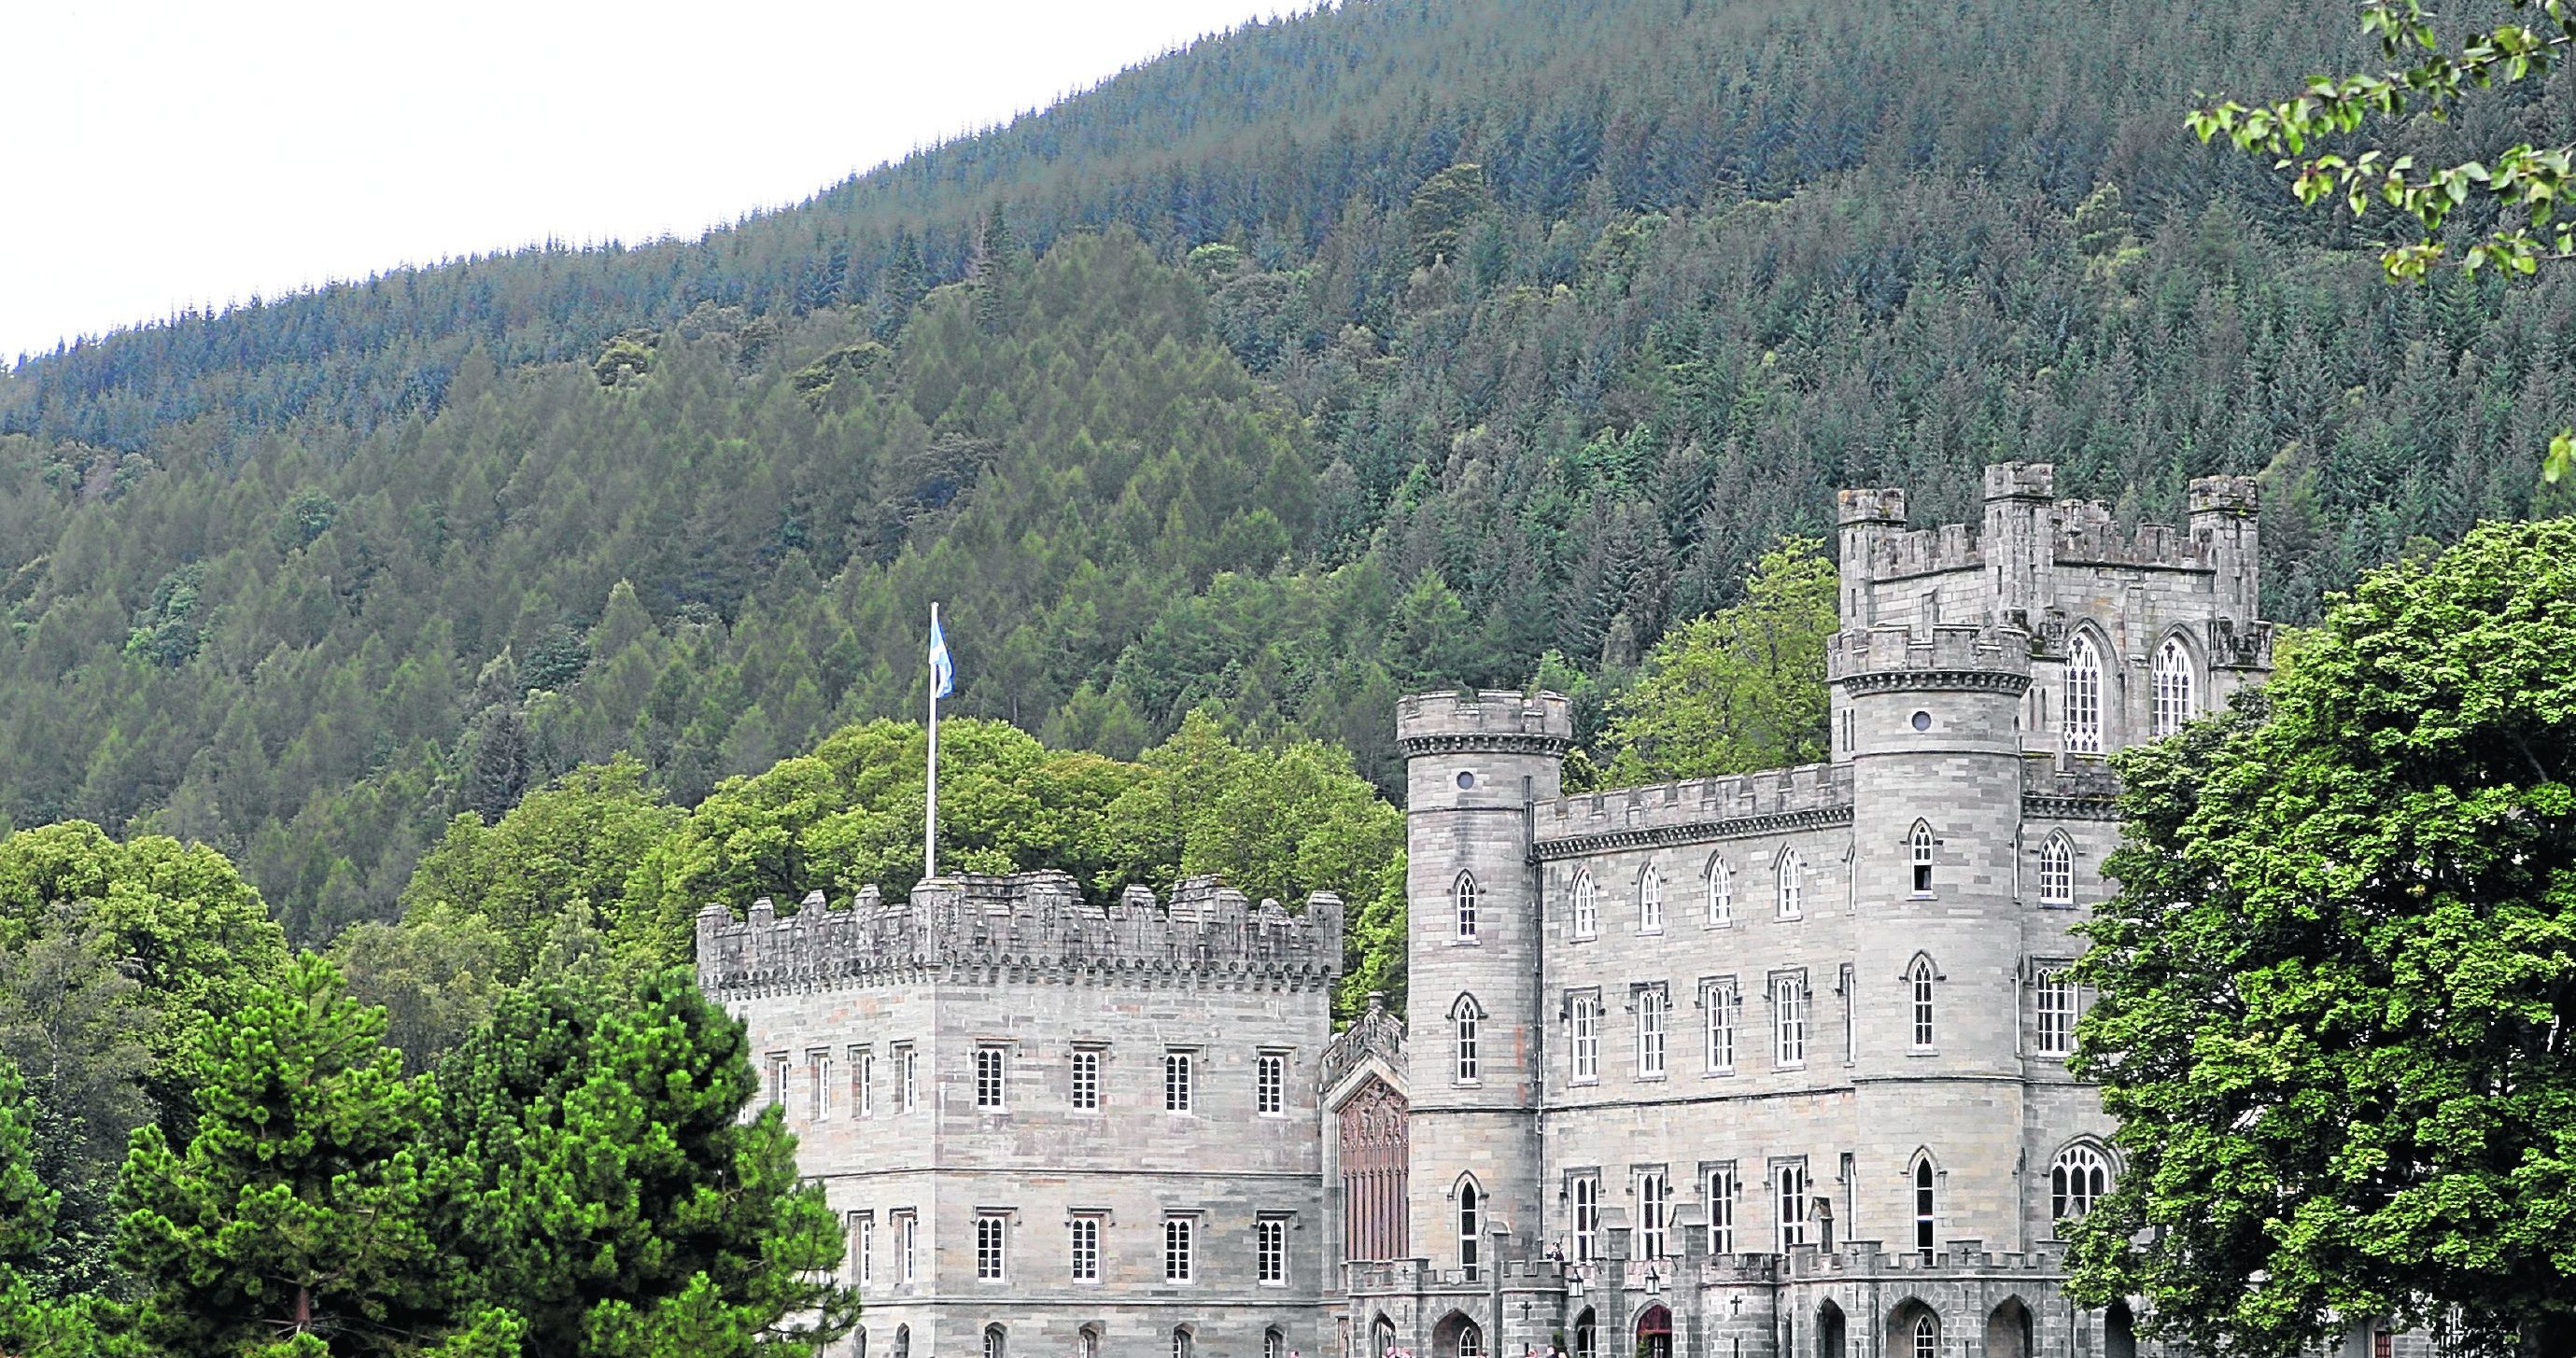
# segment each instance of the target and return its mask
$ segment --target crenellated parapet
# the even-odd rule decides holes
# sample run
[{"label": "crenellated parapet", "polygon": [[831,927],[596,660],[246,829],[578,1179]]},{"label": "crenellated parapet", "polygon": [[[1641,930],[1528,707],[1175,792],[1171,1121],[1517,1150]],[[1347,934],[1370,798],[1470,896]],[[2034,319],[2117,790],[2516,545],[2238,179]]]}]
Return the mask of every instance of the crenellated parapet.
[{"label": "crenellated parapet", "polygon": [[1562,695],[1546,692],[1530,693],[1508,690],[1489,690],[1478,692],[1439,692],[1410,695],[1400,700],[1397,712],[1397,738],[1407,756],[1451,752],[1496,752],[1558,755],[1572,743],[1573,725],[1570,704]]},{"label": "crenellated parapet", "polygon": [[1166,903],[1145,886],[1132,885],[1106,904],[1089,901],[1068,873],[1044,871],[1005,875],[968,875],[925,880],[907,897],[889,899],[872,886],[836,907],[815,891],[787,915],[762,897],[739,919],[722,903],[703,907],[696,920],[697,967],[702,988],[715,995],[844,980],[910,981],[926,974],[1008,972],[1022,979],[1073,978],[1086,974],[1187,977],[1306,986],[1327,985],[1341,972],[1343,903],[1331,893],[1313,893],[1300,913],[1271,900],[1256,902],[1208,877],[1185,878]]},{"label": "crenellated parapet", "polygon": [[2080,758],[2070,759],[2029,753],[2022,758],[2024,815],[2035,818],[2117,821],[2120,781],[2105,760]]},{"label": "crenellated parapet", "polygon": [[1847,766],[1818,763],[1752,774],[1712,777],[1568,796],[1541,803],[1533,809],[1534,855],[1542,860],[1575,858],[1603,852],[1820,828],[1849,822],[1852,802],[1851,772]]},{"label": "crenellated parapet", "polygon": [[1946,690],[2021,693],[2030,681],[2030,641],[2027,633],[2015,627],[1939,626],[1921,630],[1900,624],[1846,630],[1828,640],[1827,681],[1849,693]]}]

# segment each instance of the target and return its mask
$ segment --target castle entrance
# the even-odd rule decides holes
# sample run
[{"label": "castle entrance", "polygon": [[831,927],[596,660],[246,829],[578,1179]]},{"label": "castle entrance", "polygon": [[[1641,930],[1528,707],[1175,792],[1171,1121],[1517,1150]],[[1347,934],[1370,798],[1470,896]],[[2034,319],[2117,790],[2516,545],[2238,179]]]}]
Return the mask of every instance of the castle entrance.
[{"label": "castle entrance", "polygon": [[1673,1358],[1671,1313],[1665,1306],[1658,1304],[1649,1307],[1641,1314],[1637,1322],[1635,1352],[1638,1358]]}]

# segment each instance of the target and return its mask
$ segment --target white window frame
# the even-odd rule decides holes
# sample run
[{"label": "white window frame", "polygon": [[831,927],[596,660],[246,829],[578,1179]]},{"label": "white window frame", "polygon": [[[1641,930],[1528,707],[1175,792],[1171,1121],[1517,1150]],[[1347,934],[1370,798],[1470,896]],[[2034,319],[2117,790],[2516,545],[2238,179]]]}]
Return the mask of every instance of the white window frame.
[{"label": "white window frame", "polygon": [[1934,851],[1936,840],[1927,821],[1918,819],[1909,830],[1907,842],[1910,868],[1910,890],[1914,897],[1930,897],[1934,891]]},{"label": "white window frame", "polygon": [[1668,1074],[1668,1022],[1669,998],[1662,984],[1656,983],[1637,988],[1633,993],[1636,1013],[1635,1045],[1636,1077],[1642,1080],[1662,1080]]},{"label": "white window frame", "polygon": [[1572,890],[1573,900],[1572,937],[1577,940],[1589,940],[1597,937],[1599,920],[1598,891],[1596,883],[1587,869],[1578,869]]},{"label": "white window frame", "polygon": [[1733,870],[1722,857],[1713,856],[1703,877],[1706,894],[1707,922],[1708,927],[1729,927],[1735,922],[1734,909]]},{"label": "white window frame", "polygon": [[847,1258],[850,1280],[855,1287],[871,1284],[873,1269],[874,1212],[862,1210],[849,1212],[846,1219],[848,1234]]},{"label": "white window frame", "polygon": [[1171,1048],[1164,1053],[1164,1079],[1165,1113],[1175,1115],[1190,1115],[1194,1113],[1195,1097],[1195,1052]]},{"label": "white window frame", "polygon": [[786,1051],[768,1053],[766,1060],[769,1076],[768,1081],[767,1100],[770,1105],[785,1109],[792,1057]]},{"label": "white window frame", "polygon": [[1288,1282],[1287,1219],[1279,1216],[1263,1216],[1255,1220],[1256,1284],[1264,1286],[1286,1286]]},{"label": "white window frame", "polygon": [[891,1214],[891,1221],[895,1229],[897,1278],[898,1284],[911,1285],[918,1281],[918,1214],[911,1209]]},{"label": "white window frame", "polygon": [[1096,1213],[1078,1213],[1068,1219],[1068,1264],[1070,1281],[1079,1284],[1096,1284],[1102,1281],[1102,1216]]},{"label": "white window frame", "polygon": [[1571,1231],[1575,1246],[1574,1256],[1577,1261],[1588,1261],[1595,1256],[1600,1228],[1600,1181],[1597,1175],[1587,1173],[1570,1177],[1569,1191],[1572,1202]]},{"label": "white window frame", "polygon": [[1937,1190],[1938,1172],[1929,1155],[1919,1156],[1909,1173],[1908,1183],[1912,1204],[1914,1247],[1925,1263],[1930,1263],[1937,1248]]},{"label": "white window frame", "polygon": [[2037,1050],[2040,1056],[2063,1057],[2073,1054],[2075,1024],[2080,1015],[2080,991],[2068,970],[2060,965],[2038,969],[2034,980]]},{"label": "white window frame", "polygon": [[1597,1084],[1600,1072],[1600,1033],[1601,1001],[1597,992],[1585,991],[1568,996],[1570,1082],[1576,1084]]},{"label": "white window frame", "polygon": [[1465,1281],[1473,1283],[1481,1280],[1481,1230],[1483,1219],[1483,1195],[1472,1177],[1465,1177],[1454,1189],[1454,1219],[1460,1274]]},{"label": "white window frame", "polygon": [[1007,1283],[1009,1279],[1008,1265],[1009,1219],[1008,1213],[980,1212],[976,1215],[974,1239],[976,1278],[979,1282]]},{"label": "white window frame", "polygon": [[2063,733],[2067,752],[2082,754],[2103,754],[2106,672],[2101,651],[2087,632],[2077,631],[2068,643]]},{"label": "white window frame", "polygon": [[1936,999],[1937,971],[1928,955],[1918,955],[1908,969],[1906,980],[1908,988],[1912,1052],[1919,1053],[1931,1052],[1937,1048]]},{"label": "white window frame", "polygon": [[1641,934],[1661,934],[1664,930],[1664,912],[1659,874],[1650,863],[1641,871],[1638,881],[1638,929]]},{"label": "white window frame", "polygon": [[1735,1165],[1728,1164],[1712,1168],[1707,1175],[1708,1207],[1707,1223],[1709,1252],[1715,1256],[1736,1253],[1736,1224],[1740,1202],[1741,1182]]},{"label": "white window frame", "polygon": [[1639,1201],[1639,1258],[1653,1260],[1667,1257],[1670,1243],[1668,1238],[1672,1205],[1669,1179],[1662,1171],[1651,1170],[1640,1173],[1637,1180]]},{"label": "white window frame", "polygon": [[1453,1004],[1450,1011],[1453,1041],[1453,1084],[1465,1086],[1479,1083],[1478,1023],[1481,1013],[1472,996],[1461,994]]},{"label": "white window frame", "polygon": [[1774,973],[1772,980],[1775,1038],[1775,1065],[1781,1068],[1802,1068],[1806,1063],[1806,1047],[1809,1034],[1811,998],[1804,971]]},{"label": "white window frame", "polygon": [[1284,1118],[1287,1054],[1276,1051],[1263,1051],[1256,1055],[1256,1116]]},{"label": "white window frame", "polygon": [[974,1102],[977,1109],[984,1112],[1007,1112],[1008,1064],[1008,1046],[1000,1043],[981,1043],[974,1049]]},{"label": "white window frame", "polygon": [[2078,1141],[2064,1148],[2052,1159],[2049,1175],[2051,1221],[2058,1222],[2081,1219],[2101,1203],[2115,1183],[2115,1171],[2109,1156],[2094,1143]]},{"label": "white window frame", "polygon": [[1736,980],[1732,976],[1703,981],[1702,996],[1704,1015],[1706,1073],[1713,1075],[1731,1074],[1735,1072],[1737,1055],[1737,1023],[1741,1004]]},{"label": "white window frame", "polygon": [[1459,940],[1471,940],[1478,937],[1478,916],[1479,894],[1477,883],[1471,871],[1461,871],[1453,881],[1452,896],[1454,935]]},{"label": "white window frame", "polygon": [[2159,648],[2153,670],[2151,737],[2160,738],[2174,734],[2197,715],[2198,686],[2194,659],[2179,636],[2168,636]]},{"label": "white window frame", "polygon": [[904,1043],[891,1049],[897,1060],[899,1089],[898,1112],[912,1112],[920,1106],[919,1051],[914,1044]]},{"label": "white window frame", "polygon": [[1805,866],[1803,855],[1793,847],[1782,849],[1775,858],[1776,892],[1775,906],[1777,919],[1802,919]]},{"label": "white window frame", "polygon": [[1068,1100],[1071,1107],[1078,1111],[1096,1111],[1103,1107],[1102,1077],[1105,1060],[1105,1049],[1094,1044],[1074,1047],[1070,1055]]},{"label": "white window frame", "polygon": [[873,1117],[873,1049],[867,1046],[853,1046],[847,1051],[851,1066],[853,1116],[861,1118]]},{"label": "white window frame", "polygon": [[1807,1243],[1811,1207],[1809,1201],[1811,1187],[1805,1160],[1781,1161],[1774,1169],[1774,1179],[1780,1252],[1784,1254]]},{"label": "white window frame", "polygon": [[1164,1217],[1164,1282],[1173,1285],[1189,1285],[1195,1282],[1195,1216],[1176,1214]]},{"label": "white window frame", "polygon": [[2041,905],[2070,906],[2074,904],[2074,853],[2071,839],[2062,829],[2051,832],[2042,842],[2038,874],[2038,894]]}]

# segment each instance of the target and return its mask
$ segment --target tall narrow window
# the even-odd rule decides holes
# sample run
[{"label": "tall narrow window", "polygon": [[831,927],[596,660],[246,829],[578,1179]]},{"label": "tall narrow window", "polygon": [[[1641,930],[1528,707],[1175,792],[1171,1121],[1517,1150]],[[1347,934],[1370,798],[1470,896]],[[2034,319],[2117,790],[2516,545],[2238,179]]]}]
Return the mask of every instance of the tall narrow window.
[{"label": "tall narrow window", "polygon": [[1934,1006],[1936,973],[1929,957],[1918,956],[1909,971],[1908,980],[1910,992],[1913,1048],[1918,1051],[1931,1050],[1935,1045]]},{"label": "tall narrow window", "polygon": [[1077,1110],[1098,1110],[1101,1106],[1101,1080],[1102,1052],[1096,1048],[1078,1048],[1073,1051],[1070,1075],[1070,1104]]},{"label": "tall narrow window", "polygon": [[1598,929],[1598,897],[1597,888],[1588,870],[1578,870],[1573,889],[1574,903],[1573,938],[1588,939],[1596,936]]},{"label": "tall narrow window", "polygon": [[1101,1239],[1101,1219],[1095,1216],[1076,1216],[1069,1223],[1070,1280],[1080,1283],[1096,1283],[1100,1281]]},{"label": "tall narrow window", "polygon": [[1781,918],[1796,918],[1802,913],[1802,903],[1804,866],[1803,858],[1795,849],[1783,849],[1777,860],[1777,894],[1776,913]]},{"label": "tall narrow window", "polygon": [[848,1052],[851,1074],[851,1103],[854,1116],[869,1117],[873,1115],[873,1052],[870,1048],[853,1046]]},{"label": "tall narrow window", "polygon": [[1660,933],[1663,929],[1663,909],[1659,874],[1649,865],[1641,873],[1638,886],[1639,918],[1639,931],[1645,933]]},{"label": "tall narrow window", "polygon": [[1101,1330],[1095,1325],[1086,1325],[1078,1332],[1075,1358],[1101,1358]]},{"label": "tall narrow window", "polygon": [[918,1275],[917,1216],[908,1211],[894,1216],[897,1282],[909,1285],[916,1281]]},{"label": "tall narrow window", "polygon": [[995,1045],[980,1046],[974,1051],[975,1103],[977,1108],[990,1111],[1005,1110],[1007,1063],[1006,1049]]},{"label": "tall narrow window", "polygon": [[2079,632],[2070,643],[2067,663],[2064,737],[2066,750],[2073,753],[2098,754],[2103,751],[2103,696],[2104,674],[2101,654],[2089,636]]},{"label": "tall narrow window", "polygon": [[981,1281],[1006,1281],[1007,1217],[990,1213],[977,1216],[975,1228],[976,1276]]},{"label": "tall narrow window", "polygon": [[1166,1217],[1164,1224],[1166,1283],[1190,1283],[1194,1277],[1194,1222],[1191,1217]]},{"label": "tall narrow window", "polygon": [[917,1049],[906,1043],[894,1050],[897,1067],[897,1112],[909,1112],[919,1106],[919,1062]]},{"label": "tall narrow window", "polygon": [[998,1324],[990,1324],[983,1331],[982,1358],[1007,1358],[1007,1341],[1005,1328]]},{"label": "tall narrow window", "polygon": [[1256,1077],[1256,1110],[1260,1116],[1284,1116],[1284,1098],[1286,1057],[1283,1053],[1269,1052],[1257,1056]]},{"label": "tall narrow window", "polygon": [[1786,973],[1777,977],[1774,982],[1777,1064],[1784,1066],[1803,1066],[1806,1041],[1808,996],[1803,973]]},{"label": "tall narrow window", "polygon": [[1669,1187],[1667,1179],[1661,1172],[1648,1172],[1639,1177],[1640,1209],[1640,1245],[1642,1257],[1650,1260],[1665,1257],[1667,1253],[1667,1226],[1670,1212]]},{"label": "tall narrow window", "polygon": [[1919,1317],[1914,1328],[1911,1349],[1911,1358],[1939,1358],[1939,1343],[1937,1322],[1930,1313],[1926,1312]]},{"label": "tall narrow window", "polygon": [[1736,1253],[1736,1220],[1739,1197],[1739,1186],[1734,1167],[1728,1166],[1711,1171],[1708,1181],[1708,1247],[1710,1253],[1719,1255]]},{"label": "tall narrow window", "polygon": [[1739,1002],[1735,982],[1731,978],[1707,982],[1702,993],[1706,1028],[1706,1067],[1709,1073],[1729,1073],[1735,1068],[1736,1018]]},{"label": "tall narrow window", "polygon": [[1263,1218],[1256,1221],[1256,1282],[1266,1285],[1284,1285],[1287,1280],[1286,1220],[1279,1218]]},{"label": "tall narrow window", "polygon": [[1927,1264],[1931,1262],[1935,1247],[1936,1222],[1935,1205],[1935,1171],[1929,1156],[1917,1160],[1913,1174],[1914,1222],[1915,1247]]},{"label": "tall narrow window", "polygon": [[1471,1322],[1462,1326],[1458,1333],[1458,1358],[1485,1358],[1485,1348],[1480,1327]]},{"label": "tall narrow window", "polygon": [[1195,1358],[1194,1334],[1185,1326],[1174,1328],[1171,1339],[1171,1358]]},{"label": "tall narrow window", "polygon": [[2063,1221],[2082,1218],[2109,1192],[2110,1170],[2108,1161],[2101,1151],[2091,1145],[2079,1143],[2060,1152],[2051,1166],[2051,1220]]},{"label": "tall narrow window", "polygon": [[768,1070],[767,1097],[770,1105],[785,1107],[790,1065],[790,1058],[785,1051],[769,1054],[767,1061]]},{"label": "tall narrow window", "polygon": [[2045,905],[2070,905],[2074,903],[2073,854],[2071,842],[2063,832],[2051,833],[2042,843],[2038,874],[2039,900]]},{"label": "tall narrow window", "polygon": [[2169,637],[2159,649],[2154,668],[2152,734],[2157,737],[2173,734],[2196,715],[2196,686],[2191,657],[2180,639]]},{"label": "tall narrow window", "polygon": [[1600,998],[1591,992],[1570,996],[1568,1004],[1569,1027],[1570,1079],[1578,1083],[1596,1082],[1599,1077],[1599,1026]]},{"label": "tall narrow window", "polygon": [[1780,1249],[1783,1253],[1807,1243],[1808,1194],[1806,1169],[1802,1163],[1787,1163],[1780,1166],[1778,1172],[1778,1217]]},{"label": "tall narrow window", "polygon": [[1452,1006],[1454,1057],[1454,1082],[1461,1084],[1472,1084],[1478,1081],[1478,1011],[1473,997],[1461,995]]},{"label": "tall narrow window", "polygon": [[848,1215],[847,1261],[851,1282],[863,1285],[872,1282],[873,1232],[873,1214],[868,1212],[853,1212]]},{"label": "tall narrow window", "polygon": [[1171,1051],[1166,1053],[1164,1063],[1166,1112],[1188,1114],[1193,1109],[1193,1054],[1185,1051]]},{"label": "tall narrow window", "polygon": [[809,1081],[811,1092],[809,1118],[816,1121],[827,1120],[832,1114],[831,1090],[836,1081],[832,1058],[828,1049],[811,1049],[806,1053]]},{"label": "tall narrow window", "polygon": [[1734,910],[1732,870],[1723,859],[1713,857],[1709,863],[1705,882],[1707,898],[1707,923],[1712,926],[1732,925],[1734,918]]},{"label": "tall narrow window", "polygon": [[2037,1016],[2037,1042],[2039,1053],[2048,1056],[2064,1056],[2072,1053],[2074,1026],[2077,1014],[2077,993],[2075,984],[2065,970],[2049,969],[2038,973],[2035,989]]},{"label": "tall narrow window", "polygon": [[1453,883],[1453,909],[1456,938],[1476,938],[1478,931],[1478,888],[1472,873],[1461,871]]},{"label": "tall narrow window", "polygon": [[1263,1358],[1286,1358],[1287,1351],[1284,1334],[1276,1328],[1270,1328],[1265,1331],[1263,1343]]},{"label": "tall narrow window", "polygon": [[1597,1178],[1587,1175],[1572,1180],[1574,1254],[1577,1261],[1589,1260],[1594,1257],[1600,1221],[1599,1182]]},{"label": "tall narrow window", "polygon": [[1908,839],[1909,856],[1911,871],[1911,891],[1917,895],[1930,895],[1933,889],[1933,867],[1934,836],[1927,822],[1919,820],[1914,823]]},{"label": "tall narrow window", "polygon": [[1666,1075],[1666,1009],[1669,998],[1659,984],[1639,990],[1636,996],[1637,1018],[1637,1073],[1639,1078],[1660,1079]]},{"label": "tall narrow window", "polygon": [[1459,1263],[1464,1280],[1471,1283],[1479,1280],[1479,1195],[1473,1181],[1463,1181],[1456,1192]]}]

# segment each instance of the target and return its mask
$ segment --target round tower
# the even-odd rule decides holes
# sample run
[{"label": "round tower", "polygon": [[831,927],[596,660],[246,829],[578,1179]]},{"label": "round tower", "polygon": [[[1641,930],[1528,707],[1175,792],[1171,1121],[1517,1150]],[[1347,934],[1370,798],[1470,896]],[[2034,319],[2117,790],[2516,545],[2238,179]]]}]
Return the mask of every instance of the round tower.
[{"label": "round tower", "polygon": [[[2029,681],[2029,636],[2016,628],[1938,627],[1917,631],[1900,625],[1842,632],[1830,645],[1827,673],[1840,705],[1848,711],[1853,807],[1854,972],[1850,1005],[1859,1148],[1855,1234],[1903,1251],[1970,1238],[1997,1249],[2019,1249],[2022,924],[2016,878],[2023,781],[2018,716]],[[1918,1192],[1928,1159],[1933,1210],[1927,1226]]]},{"label": "round tower", "polygon": [[[1538,1110],[1544,1028],[1539,984],[1542,926],[1538,879],[1531,860],[1532,807],[1560,796],[1561,761],[1573,735],[1569,703],[1557,694],[1490,691],[1412,695],[1398,705],[1397,736],[1407,758],[1408,939],[1409,1231],[1411,1252],[1445,1270],[1494,1268],[1494,1231],[1507,1228],[1522,1246],[1540,1232]],[[1465,1228],[1472,1218],[1477,1244],[1470,1250]]]}]

